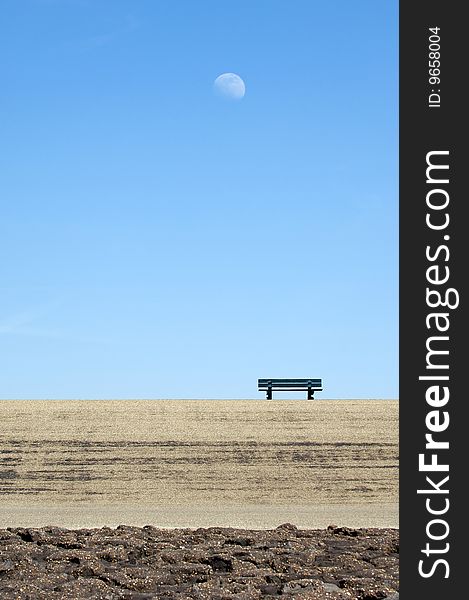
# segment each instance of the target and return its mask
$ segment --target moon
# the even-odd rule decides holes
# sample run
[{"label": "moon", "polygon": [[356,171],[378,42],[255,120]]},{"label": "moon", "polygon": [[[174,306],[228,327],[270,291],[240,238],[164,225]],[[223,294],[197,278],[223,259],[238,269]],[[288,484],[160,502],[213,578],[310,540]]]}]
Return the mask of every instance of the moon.
[{"label": "moon", "polygon": [[223,73],[216,78],[214,82],[214,89],[217,94],[226,98],[234,100],[240,100],[244,97],[246,88],[243,79],[235,73]]}]

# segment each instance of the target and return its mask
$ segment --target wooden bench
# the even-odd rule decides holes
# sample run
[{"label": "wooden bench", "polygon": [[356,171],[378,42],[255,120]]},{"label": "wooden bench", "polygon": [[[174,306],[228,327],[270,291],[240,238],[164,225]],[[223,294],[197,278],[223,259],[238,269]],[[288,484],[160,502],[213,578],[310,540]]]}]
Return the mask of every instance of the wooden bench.
[{"label": "wooden bench", "polygon": [[266,399],[272,399],[272,394],[273,390],[284,391],[307,391],[307,399],[313,399],[313,395],[315,391],[322,391],[322,379],[316,378],[310,379],[258,379],[258,391],[266,391]]}]

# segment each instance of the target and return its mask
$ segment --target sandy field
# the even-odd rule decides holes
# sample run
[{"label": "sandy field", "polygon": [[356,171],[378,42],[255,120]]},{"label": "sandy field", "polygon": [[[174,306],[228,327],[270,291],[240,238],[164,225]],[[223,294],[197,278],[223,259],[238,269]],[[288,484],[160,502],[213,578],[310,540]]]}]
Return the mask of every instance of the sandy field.
[{"label": "sandy field", "polygon": [[0,401],[0,527],[40,527],[52,524],[70,528],[127,525],[169,527],[199,527],[222,526],[253,528],[271,528],[287,521],[304,528],[323,528],[333,523],[351,527],[398,527],[398,402],[390,400],[134,400],[19,401]]}]

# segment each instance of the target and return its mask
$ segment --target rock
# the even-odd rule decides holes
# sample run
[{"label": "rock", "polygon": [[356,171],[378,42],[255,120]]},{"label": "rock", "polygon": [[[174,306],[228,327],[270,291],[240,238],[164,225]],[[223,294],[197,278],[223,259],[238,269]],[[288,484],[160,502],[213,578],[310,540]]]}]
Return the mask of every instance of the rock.
[{"label": "rock", "polygon": [[333,583],[323,583],[323,586],[326,591],[330,592],[334,592],[339,591],[340,593],[341,588],[337,585]]},{"label": "rock", "polygon": [[233,566],[231,558],[222,557],[218,556],[208,558],[204,562],[212,567],[213,571],[217,572],[229,572],[233,570]]},{"label": "rock", "polygon": [[229,545],[229,544],[233,545],[237,545],[245,547],[250,546],[253,544],[253,540],[249,538],[237,537],[235,538],[228,538],[225,542],[225,544]]},{"label": "rock", "polygon": [[275,529],[280,530],[285,530],[294,531],[298,531],[298,527],[293,524],[289,523],[285,523],[280,525]]},{"label": "rock", "polygon": [[0,560],[0,576],[1,576],[14,569],[14,565],[13,561],[9,560]]}]

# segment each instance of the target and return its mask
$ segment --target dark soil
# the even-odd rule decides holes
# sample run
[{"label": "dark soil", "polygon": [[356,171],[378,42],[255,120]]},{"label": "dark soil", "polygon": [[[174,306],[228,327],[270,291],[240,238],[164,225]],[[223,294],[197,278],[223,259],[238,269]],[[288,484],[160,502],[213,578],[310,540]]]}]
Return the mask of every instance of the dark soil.
[{"label": "dark soil", "polygon": [[0,530],[0,599],[5,600],[15,599],[74,600],[86,599],[105,600],[130,599],[134,600],[186,598],[222,600],[282,597],[309,600],[329,599],[334,600],[357,599],[361,600],[398,599],[399,532],[395,529],[353,529],[331,526],[326,530],[301,530],[290,524],[284,524],[273,530],[258,531],[227,528],[189,529],[158,529],[152,526],[70,530],[54,527],[37,529],[11,528]]}]

